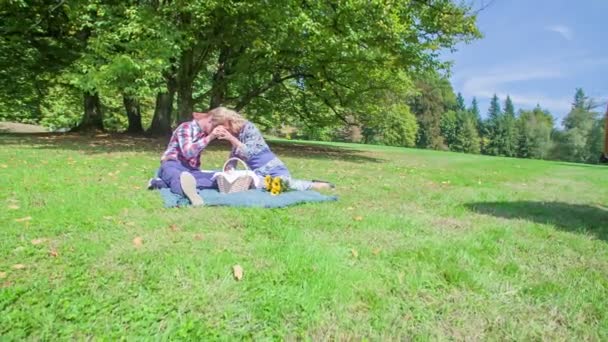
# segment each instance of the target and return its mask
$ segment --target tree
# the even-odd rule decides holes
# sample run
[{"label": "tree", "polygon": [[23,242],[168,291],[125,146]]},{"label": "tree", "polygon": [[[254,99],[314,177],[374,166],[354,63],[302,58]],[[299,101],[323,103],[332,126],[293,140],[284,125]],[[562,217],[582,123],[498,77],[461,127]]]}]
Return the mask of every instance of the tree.
[{"label": "tree", "polygon": [[444,139],[444,142],[450,150],[454,150],[453,147],[456,141],[457,137],[458,120],[457,116],[457,112],[453,111],[454,110],[449,110],[441,116],[441,134]]},{"label": "tree", "polygon": [[600,158],[604,152],[605,141],[605,137],[606,117],[595,121],[587,139],[587,148],[589,151],[589,155],[586,161],[589,163],[600,163]]},{"label": "tree", "polygon": [[585,94],[582,88],[576,88],[574,99],[574,101],[572,104],[572,108],[575,109],[584,110],[588,111],[590,108],[590,103],[589,99]]},{"label": "tree", "polygon": [[462,111],[466,110],[465,106],[465,102],[464,98],[460,92],[457,94],[456,101],[456,110],[461,111]]},{"label": "tree", "polygon": [[517,155],[517,143],[518,137],[517,124],[515,114],[515,109],[510,96],[507,95],[505,102],[505,109],[501,124],[501,131],[503,135],[502,139],[503,141],[502,149],[501,154],[509,157],[513,157]]},{"label": "tree", "polygon": [[[56,83],[54,76],[59,73],[72,63],[77,58],[81,48],[78,37],[81,32],[69,19],[73,14],[71,8],[63,2],[58,3],[39,1],[5,1],[0,3],[0,73],[0,119],[36,123],[43,119],[44,100]],[[82,110],[82,99],[80,105]]]},{"label": "tree", "polygon": [[[0,13],[3,24],[3,37],[18,37],[0,48],[0,55],[7,56],[5,66],[24,66],[15,69],[23,85],[19,101],[3,95],[2,104],[11,101],[29,111],[48,100],[44,95],[60,85],[71,98],[77,89],[85,98],[78,99],[85,110],[79,127],[103,128],[103,124],[128,122],[131,130],[139,130],[149,118],[148,110],[156,99],[152,130],[165,132],[172,120],[173,98],[177,100],[177,122],[188,119],[194,107],[224,105],[243,111],[262,121],[293,119],[319,124],[334,124],[351,116],[356,124],[382,116],[382,111],[372,103],[387,94],[392,98],[387,105],[400,105],[394,98],[410,98],[415,91],[413,79],[449,67],[439,57],[439,51],[479,37],[475,13],[466,5],[447,0],[386,3],[379,1],[356,0],[337,4],[321,1],[250,2],[217,0],[110,2],[87,0],[80,2],[58,2],[54,3],[9,1]],[[439,136],[439,117],[431,119],[435,136]],[[59,109],[75,102],[67,97],[64,104],[56,102],[53,108]],[[298,108],[281,115],[274,115],[287,105]],[[34,40],[39,44],[32,49],[29,44],[40,32],[46,37]],[[32,77],[36,64],[43,70],[38,77]],[[125,112],[116,113],[119,101]],[[46,110],[45,119],[53,114]],[[5,89],[12,89],[8,81]]]},{"label": "tree", "polygon": [[491,155],[500,155],[501,148],[500,147],[502,142],[498,140],[499,134],[500,125],[501,117],[501,110],[499,100],[495,93],[491,101],[490,106],[488,110],[488,116],[484,124],[484,135],[488,140],[487,146],[484,146],[484,153]]},{"label": "tree", "polygon": [[483,122],[480,113],[477,100],[474,96],[471,103],[471,107],[469,107],[468,112],[469,110],[470,114],[474,119],[475,120],[477,129],[480,136],[483,132]]},{"label": "tree", "polygon": [[551,134],[553,127],[553,118],[551,114],[538,106],[531,111],[520,111],[517,124],[518,130],[518,135],[517,156],[523,158],[547,159],[551,148]]},{"label": "tree", "polygon": [[450,83],[447,79],[436,75],[430,75],[423,79],[417,81],[416,84],[419,91],[418,95],[414,97],[410,100],[410,107],[417,117],[419,128],[419,133],[417,141],[417,146],[422,148],[443,149],[446,147],[441,131],[441,118],[449,110],[456,107],[456,99]]},{"label": "tree", "polygon": [[508,95],[505,104],[505,112],[501,111],[498,97],[495,94],[492,99],[488,114],[488,118],[484,126],[485,136],[488,140],[485,150],[486,154],[514,157],[517,153],[517,132],[516,121],[513,103]]},{"label": "tree", "polygon": [[584,94],[583,89],[577,88],[571,110],[563,121],[564,130],[559,132],[555,136],[555,146],[552,152],[553,157],[559,159],[575,162],[583,162],[594,161],[591,148],[594,144],[590,139],[593,130],[597,120],[598,113],[589,110],[592,106],[591,102]]},{"label": "tree", "polygon": [[450,150],[461,152],[478,154],[480,151],[480,137],[479,137],[476,125],[476,120],[471,116],[469,112],[460,110],[456,114],[456,130],[455,139]]},{"label": "tree", "polygon": [[[402,74],[400,78],[408,84],[407,78],[413,73],[431,70],[442,65],[437,58],[435,51],[442,46],[452,46],[455,42],[479,37],[469,8],[445,0],[432,5],[424,2],[386,4],[364,1],[354,1],[338,5],[322,2],[306,2],[303,7],[300,2],[290,1],[270,6],[264,3],[210,2],[195,1],[192,6],[181,10],[180,14],[166,16],[177,28],[193,38],[180,43],[182,54],[178,57],[177,84],[179,118],[183,120],[189,115],[193,105],[206,102],[212,107],[220,104],[255,112],[257,106],[268,108],[265,97],[270,94],[298,99],[304,96],[328,106],[339,121],[350,115],[357,117],[368,114],[356,106],[375,97],[377,90],[389,90],[396,83],[388,76]],[[206,89],[195,94],[192,88],[196,82]]]}]

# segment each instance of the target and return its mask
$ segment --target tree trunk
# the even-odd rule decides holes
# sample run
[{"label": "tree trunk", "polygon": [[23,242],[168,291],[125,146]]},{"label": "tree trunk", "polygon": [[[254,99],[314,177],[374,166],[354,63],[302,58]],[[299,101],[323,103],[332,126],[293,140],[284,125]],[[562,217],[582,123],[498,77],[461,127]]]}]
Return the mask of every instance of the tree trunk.
[{"label": "tree trunk", "polygon": [[98,93],[91,94],[89,93],[84,93],[84,116],[81,122],[73,131],[79,131],[104,130],[103,123],[103,116],[100,99]]},{"label": "tree trunk", "polygon": [[127,115],[128,121],[128,126],[127,133],[143,133],[142,121],[141,118],[140,105],[138,99],[134,97],[123,94],[123,101]]},{"label": "tree trunk", "polygon": [[190,49],[183,52],[180,58],[180,65],[177,74],[178,111],[178,121],[179,123],[191,120],[194,105],[194,101],[192,97],[194,79],[196,75],[194,64],[194,53],[192,49]]},{"label": "tree trunk", "polygon": [[227,62],[229,55],[229,49],[225,47],[220,52],[218,59],[217,71],[213,76],[211,95],[209,108],[215,108],[224,104],[226,96],[227,90],[226,78],[227,72]]},{"label": "tree trunk", "polygon": [[162,92],[157,94],[156,101],[155,110],[152,123],[147,133],[154,135],[169,135],[172,131],[171,126],[173,105],[176,89],[176,81],[174,76],[167,76],[167,92]]}]

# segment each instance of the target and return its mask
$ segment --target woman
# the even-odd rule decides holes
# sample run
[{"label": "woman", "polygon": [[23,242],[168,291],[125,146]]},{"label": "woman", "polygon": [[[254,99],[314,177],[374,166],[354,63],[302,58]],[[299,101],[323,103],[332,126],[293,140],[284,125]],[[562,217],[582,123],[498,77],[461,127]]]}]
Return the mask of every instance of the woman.
[{"label": "woman", "polygon": [[[262,178],[268,175],[275,177],[279,177],[286,181],[291,189],[296,190],[307,190],[312,189],[316,190],[334,188],[333,184],[327,182],[292,179],[289,171],[283,162],[270,150],[261,133],[254,124],[248,121],[235,111],[222,107],[218,107],[208,112],[211,118],[211,123],[217,138],[229,141],[232,146],[230,157],[236,157],[244,161],[252,171]],[[234,167],[234,164],[228,166]]]}]

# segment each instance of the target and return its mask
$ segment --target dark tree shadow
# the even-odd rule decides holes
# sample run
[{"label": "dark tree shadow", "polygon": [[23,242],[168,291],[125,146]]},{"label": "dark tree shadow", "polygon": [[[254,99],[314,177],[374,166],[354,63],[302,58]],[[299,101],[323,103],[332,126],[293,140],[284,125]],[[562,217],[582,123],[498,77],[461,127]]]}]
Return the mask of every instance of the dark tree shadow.
[{"label": "dark tree shadow", "polygon": [[511,219],[522,219],[544,224],[551,224],[562,230],[572,232],[588,232],[600,239],[606,241],[608,240],[608,208],[603,206],[597,205],[597,206],[556,202],[517,201],[518,202],[482,202],[465,204],[467,208],[475,212],[487,215]]},{"label": "dark tree shadow", "polygon": [[[11,134],[0,133],[0,145],[4,146],[17,145],[32,145],[38,149],[61,150],[74,150],[89,154],[116,152],[154,152],[160,156],[165,149],[170,137],[150,137],[143,135],[111,134],[106,133],[86,134],[65,133]],[[351,148],[301,143],[269,141],[270,148],[280,157],[289,157],[324,160],[338,160],[352,162],[371,162],[378,163],[384,160],[364,154],[366,152]],[[224,151],[228,154],[230,150],[229,144],[223,141],[214,141],[208,147],[208,151]]]}]

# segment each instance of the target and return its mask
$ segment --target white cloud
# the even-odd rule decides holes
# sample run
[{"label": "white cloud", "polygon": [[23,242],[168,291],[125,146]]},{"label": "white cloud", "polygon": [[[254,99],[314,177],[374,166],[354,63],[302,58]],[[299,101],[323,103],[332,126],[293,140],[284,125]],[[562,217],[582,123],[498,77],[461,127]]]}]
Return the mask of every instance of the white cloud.
[{"label": "white cloud", "polygon": [[551,26],[548,26],[544,28],[547,30],[556,33],[560,34],[563,38],[569,41],[571,41],[574,37],[574,35],[572,29],[567,26],[563,25],[555,25]]},{"label": "white cloud", "polygon": [[517,83],[525,84],[526,82],[533,81],[557,79],[566,76],[561,72],[559,67],[549,68],[539,68],[531,69],[527,67],[510,66],[484,72],[478,70],[479,75],[474,75],[462,80],[462,91],[465,96],[470,97],[476,97],[479,99],[489,99],[495,94],[503,101],[509,95],[517,108],[530,109],[538,105],[550,111],[556,116],[560,116],[568,112],[571,106],[571,99],[568,97],[553,97],[537,93],[523,93],[516,91],[508,91],[504,89],[517,89]]},{"label": "white cloud", "polygon": [[489,96],[486,94],[493,94],[499,86],[507,83],[522,82],[537,80],[558,78],[563,76],[562,71],[555,69],[544,69],[529,70],[510,67],[503,68],[499,71],[490,71],[479,76],[474,76],[465,80],[462,87],[463,92],[472,94],[475,96]]}]

